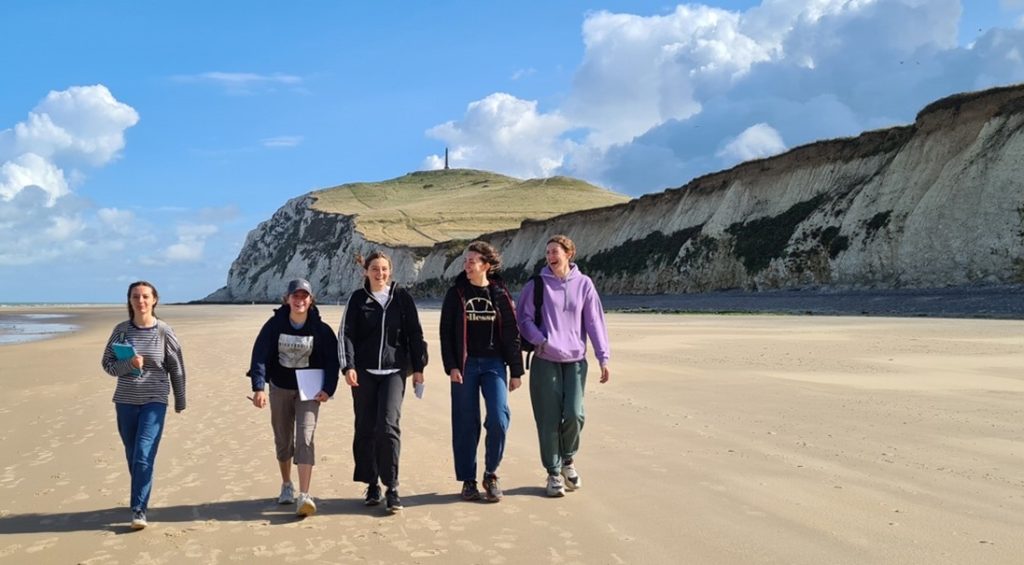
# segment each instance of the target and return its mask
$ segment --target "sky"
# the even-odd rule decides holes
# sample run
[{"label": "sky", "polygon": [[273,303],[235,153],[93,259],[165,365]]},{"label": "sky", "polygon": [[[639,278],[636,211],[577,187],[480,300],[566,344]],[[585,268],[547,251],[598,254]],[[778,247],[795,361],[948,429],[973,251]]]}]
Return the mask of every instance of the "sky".
[{"label": "sky", "polygon": [[164,2],[4,0],[0,7],[0,145],[0,303],[121,303],[130,281],[153,281],[165,302],[197,300],[222,286],[247,234],[287,201],[310,191],[352,182],[384,180],[442,166],[446,146],[453,167],[484,169],[522,178],[570,175],[633,197],[684,185],[694,177],[808,143],[911,122],[923,105],[950,94],[1024,82],[1024,0],[744,0],[677,4],[642,0],[477,2],[191,1]]}]

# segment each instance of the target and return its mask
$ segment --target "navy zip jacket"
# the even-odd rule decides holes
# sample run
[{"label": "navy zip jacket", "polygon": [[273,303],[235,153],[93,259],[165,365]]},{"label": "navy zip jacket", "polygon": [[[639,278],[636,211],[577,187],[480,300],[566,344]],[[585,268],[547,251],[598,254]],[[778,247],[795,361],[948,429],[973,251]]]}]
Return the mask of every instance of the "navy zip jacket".
[{"label": "navy zip jacket", "polygon": [[[323,391],[330,396],[334,395],[338,384],[339,374],[338,360],[336,355],[337,343],[335,335],[329,325],[323,322],[315,305],[310,306],[305,323],[302,328],[294,329],[289,319],[290,306],[286,304],[274,310],[274,314],[262,327],[253,348],[250,369],[247,375],[252,378],[252,391],[264,391],[268,381],[279,388],[294,390],[298,389],[295,373],[296,368],[318,368],[324,371]],[[301,363],[308,366],[284,367],[281,363],[281,353],[278,346],[282,341],[282,336],[312,337],[313,342],[312,351],[307,360],[303,358]]]},{"label": "navy zip jacket", "polygon": [[339,328],[337,354],[342,372],[352,369],[363,370],[377,370],[404,369],[407,358],[411,363],[413,372],[423,372],[424,347],[423,334],[414,300],[410,294],[396,283],[391,282],[386,302],[383,306],[373,298],[369,288],[369,282],[365,280],[363,288],[353,291],[349,299]]},{"label": "navy zip jacket", "polygon": [[[440,326],[441,353],[445,372],[448,376],[453,368],[464,372],[467,355],[467,329],[465,303],[466,288],[471,284],[464,271],[456,277],[454,285],[447,291],[442,305]],[[524,373],[523,363],[520,347],[520,337],[516,319],[514,302],[501,277],[495,273],[488,275],[488,290],[496,315],[495,323],[498,334],[499,347],[504,363],[508,366],[511,378],[520,378]]]}]

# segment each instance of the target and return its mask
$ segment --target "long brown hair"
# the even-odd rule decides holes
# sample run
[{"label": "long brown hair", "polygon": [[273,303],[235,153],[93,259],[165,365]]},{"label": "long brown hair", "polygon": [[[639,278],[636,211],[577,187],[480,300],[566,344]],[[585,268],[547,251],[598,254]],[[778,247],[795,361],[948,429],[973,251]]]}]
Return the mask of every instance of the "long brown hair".
[{"label": "long brown hair", "polygon": [[134,288],[141,286],[145,286],[151,289],[153,296],[156,301],[152,308],[152,313],[155,319],[156,317],[156,307],[159,300],[159,293],[153,284],[149,282],[140,280],[132,283],[129,285],[127,293],[127,306],[130,320],[134,320],[134,314],[131,302],[131,295]]}]

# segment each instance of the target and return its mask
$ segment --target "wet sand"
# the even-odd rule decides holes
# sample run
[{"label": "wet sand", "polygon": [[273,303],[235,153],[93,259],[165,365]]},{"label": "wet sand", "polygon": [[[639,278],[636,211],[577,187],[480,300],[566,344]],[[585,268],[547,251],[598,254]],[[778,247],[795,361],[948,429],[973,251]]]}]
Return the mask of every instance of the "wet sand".
[{"label": "wet sand", "polygon": [[[346,388],[322,408],[313,485],[320,512],[302,521],[274,502],[279,486],[268,411],[258,411],[246,400],[248,352],[270,306],[160,306],[159,313],[180,335],[189,373],[189,408],[184,414],[168,414],[146,531],[128,530],[128,477],[110,400],[115,382],[98,367],[102,348],[112,326],[125,315],[123,308],[69,309],[81,331],[44,341],[0,346],[4,399],[0,406],[0,563],[219,563],[240,562],[397,563],[1019,563],[1024,544],[1024,322],[1012,320],[799,316],[609,314],[613,353],[612,382],[587,384],[587,425],[577,462],[585,487],[560,499],[546,499],[527,388],[512,393],[512,427],[501,475],[506,498],[499,504],[461,502],[452,469],[447,378],[441,372],[436,334],[438,311],[422,314],[431,351],[425,399],[407,396],[403,416],[402,494],[406,509],[395,517],[362,505],[362,486],[351,482],[352,405]],[[336,327],[342,309],[325,305],[325,318]]]}]

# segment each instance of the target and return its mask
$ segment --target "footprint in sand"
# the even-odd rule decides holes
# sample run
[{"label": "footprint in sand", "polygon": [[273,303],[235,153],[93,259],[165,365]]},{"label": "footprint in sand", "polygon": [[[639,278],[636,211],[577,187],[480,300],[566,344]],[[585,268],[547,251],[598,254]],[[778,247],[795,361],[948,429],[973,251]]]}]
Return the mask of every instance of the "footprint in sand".
[{"label": "footprint in sand", "polygon": [[437,557],[443,554],[442,550],[436,549],[430,549],[426,550],[420,550],[414,551],[410,553],[410,557],[415,558]]},{"label": "footprint in sand", "polygon": [[478,553],[483,551],[483,547],[467,539],[460,539],[455,542],[462,550],[474,553]]},{"label": "footprint in sand", "polygon": [[79,562],[79,565],[90,565],[94,564],[116,562],[109,553],[104,551],[100,551],[94,556]]},{"label": "footprint in sand", "polygon": [[25,549],[25,553],[34,553],[45,550],[55,545],[59,538],[55,537],[50,537],[38,541],[33,544]]},{"label": "footprint in sand", "polygon": [[62,504],[68,504],[72,502],[86,500],[90,498],[90,496],[84,492],[80,492],[76,494],[66,498],[62,502]]}]

